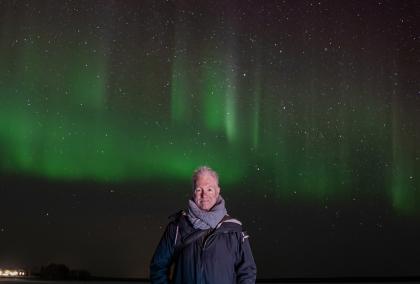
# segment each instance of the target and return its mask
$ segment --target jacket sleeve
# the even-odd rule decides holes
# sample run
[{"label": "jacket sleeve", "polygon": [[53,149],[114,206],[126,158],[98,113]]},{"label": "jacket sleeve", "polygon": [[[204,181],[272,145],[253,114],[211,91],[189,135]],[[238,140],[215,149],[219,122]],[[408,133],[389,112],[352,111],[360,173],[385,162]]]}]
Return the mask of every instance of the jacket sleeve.
[{"label": "jacket sleeve", "polygon": [[169,283],[169,271],[173,260],[174,246],[176,231],[176,225],[171,222],[166,228],[164,233],[155,251],[152,259],[150,265],[150,278],[151,284],[165,284]]},{"label": "jacket sleeve", "polygon": [[240,284],[250,284],[250,283],[254,284],[256,280],[256,273],[257,271],[255,262],[252,253],[248,236],[245,232],[241,232],[241,237],[239,241],[239,254],[237,262],[235,266],[236,273],[237,277],[237,283]]}]

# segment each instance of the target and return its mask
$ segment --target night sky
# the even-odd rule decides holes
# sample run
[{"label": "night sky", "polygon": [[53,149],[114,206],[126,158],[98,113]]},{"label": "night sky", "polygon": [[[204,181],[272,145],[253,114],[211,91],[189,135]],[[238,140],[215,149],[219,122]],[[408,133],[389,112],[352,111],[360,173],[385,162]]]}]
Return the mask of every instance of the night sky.
[{"label": "night sky", "polygon": [[420,1],[415,1],[68,1],[0,1],[0,267],[38,268],[49,263],[63,263],[74,269],[88,269],[93,275],[124,277],[148,277],[149,261],[171,214],[185,207],[190,196],[192,170],[201,165],[208,165],[219,172],[222,191],[229,213],[243,222],[249,235],[260,278],[344,276],[401,276],[420,275]]}]

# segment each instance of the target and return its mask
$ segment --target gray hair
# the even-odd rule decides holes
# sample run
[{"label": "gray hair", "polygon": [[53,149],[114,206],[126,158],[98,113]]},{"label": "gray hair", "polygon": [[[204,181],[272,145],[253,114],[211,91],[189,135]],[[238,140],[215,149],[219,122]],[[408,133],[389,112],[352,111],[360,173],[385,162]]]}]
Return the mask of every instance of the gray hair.
[{"label": "gray hair", "polygon": [[195,190],[195,185],[197,180],[199,176],[205,173],[207,173],[211,175],[212,177],[216,179],[218,185],[219,181],[219,177],[216,171],[207,166],[200,166],[195,170],[193,175],[192,178],[192,182],[193,190]]}]

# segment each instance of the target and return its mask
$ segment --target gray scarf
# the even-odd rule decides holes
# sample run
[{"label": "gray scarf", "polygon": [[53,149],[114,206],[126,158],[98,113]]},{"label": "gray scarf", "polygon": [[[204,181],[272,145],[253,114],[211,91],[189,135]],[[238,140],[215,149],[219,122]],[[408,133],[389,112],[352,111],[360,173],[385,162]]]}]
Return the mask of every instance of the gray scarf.
[{"label": "gray scarf", "polygon": [[225,202],[223,198],[219,195],[218,199],[215,205],[211,209],[210,211],[205,211],[200,209],[195,202],[191,199],[189,200],[187,212],[187,216],[189,220],[192,224],[195,229],[199,229],[203,230],[211,228],[215,228],[217,225],[227,213],[225,206]]}]

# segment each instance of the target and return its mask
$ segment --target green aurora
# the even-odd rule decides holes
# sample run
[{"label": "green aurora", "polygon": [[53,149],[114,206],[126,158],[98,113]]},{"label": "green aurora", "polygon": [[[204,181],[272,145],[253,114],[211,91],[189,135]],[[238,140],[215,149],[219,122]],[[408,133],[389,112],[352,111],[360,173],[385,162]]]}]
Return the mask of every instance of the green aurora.
[{"label": "green aurora", "polygon": [[[417,214],[420,200],[420,155],[419,144],[420,131],[415,122],[419,120],[418,106],[419,98],[414,87],[400,79],[405,70],[397,54],[384,53],[361,55],[350,47],[327,58],[310,51],[303,55],[287,46],[281,50],[282,63],[272,66],[267,55],[274,52],[274,47],[261,44],[256,48],[242,47],[242,39],[227,41],[199,42],[200,48],[193,48],[197,40],[187,29],[187,25],[177,25],[172,42],[168,36],[169,51],[160,51],[150,55],[126,42],[125,56],[115,52],[116,43],[106,37],[93,36],[64,29],[56,38],[60,26],[43,32],[13,29],[14,19],[8,18],[2,28],[0,40],[0,170],[3,174],[36,176],[65,181],[90,180],[101,182],[122,182],[130,180],[189,180],[192,170],[201,164],[207,164],[219,171],[226,189],[245,181],[257,191],[272,192],[280,199],[297,193],[301,198],[322,202],[326,199],[350,199],[354,196],[387,196],[390,205],[402,214]],[[349,61],[354,57],[358,58],[354,64],[334,64]],[[254,60],[244,63],[244,57],[253,55]],[[319,46],[315,44],[309,48],[315,51]],[[33,25],[34,17],[25,20]]]}]

